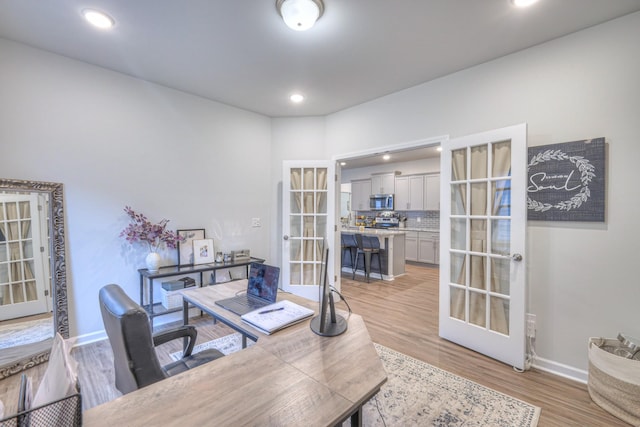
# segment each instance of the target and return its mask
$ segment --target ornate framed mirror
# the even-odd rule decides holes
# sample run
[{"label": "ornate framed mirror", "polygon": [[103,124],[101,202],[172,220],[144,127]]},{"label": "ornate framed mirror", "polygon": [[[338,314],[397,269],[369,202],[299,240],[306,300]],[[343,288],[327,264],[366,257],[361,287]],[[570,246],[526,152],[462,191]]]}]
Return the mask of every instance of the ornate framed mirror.
[{"label": "ornate framed mirror", "polygon": [[[69,337],[65,249],[64,206],[63,199],[63,184],[59,183],[6,179],[0,178],[0,195],[7,201],[12,197],[33,196],[43,200],[42,207],[31,216],[25,214],[30,228],[38,220],[43,226],[42,233],[44,237],[41,241],[46,243],[40,246],[34,242],[22,242],[23,235],[31,237],[31,230],[23,231],[26,227],[16,225],[15,230],[21,230],[12,233],[20,237],[12,236],[11,224],[21,221],[9,218],[9,209],[3,206],[4,210],[2,217],[4,222],[0,224],[0,249],[4,249],[4,263],[0,258],[0,273],[10,277],[4,281],[3,292],[13,294],[16,280],[24,280],[25,273],[6,273],[11,269],[15,269],[15,257],[10,252],[14,250],[29,261],[33,258],[37,258],[39,252],[44,253],[43,259],[44,283],[42,287],[44,296],[50,299],[50,309],[52,316],[53,325],[51,337],[58,331],[64,339]],[[18,345],[2,352],[9,355],[0,360],[0,379],[7,377],[44,362],[49,358],[51,339],[33,345]],[[0,306],[1,311],[11,303],[4,299]],[[23,296],[20,302],[31,299]]]}]

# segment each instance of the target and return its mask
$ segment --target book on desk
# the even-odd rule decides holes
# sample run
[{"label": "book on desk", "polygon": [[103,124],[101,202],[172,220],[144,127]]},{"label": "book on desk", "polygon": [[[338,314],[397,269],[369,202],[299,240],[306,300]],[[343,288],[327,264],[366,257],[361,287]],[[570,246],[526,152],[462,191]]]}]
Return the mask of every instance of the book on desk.
[{"label": "book on desk", "polygon": [[241,316],[241,320],[268,335],[311,317],[315,311],[287,300],[283,300],[278,302],[271,304],[245,314]]}]

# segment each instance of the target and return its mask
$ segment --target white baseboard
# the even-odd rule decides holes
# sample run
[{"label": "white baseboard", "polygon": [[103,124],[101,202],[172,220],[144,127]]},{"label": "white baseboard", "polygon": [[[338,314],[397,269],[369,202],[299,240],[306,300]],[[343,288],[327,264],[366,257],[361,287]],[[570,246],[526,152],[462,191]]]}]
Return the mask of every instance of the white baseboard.
[{"label": "white baseboard", "polygon": [[[100,330],[92,333],[81,335],[75,337],[74,347],[81,346],[103,340],[108,339],[105,330]],[[154,318],[154,327],[168,323],[177,322],[182,322],[182,312],[177,312]],[[201,312],[196,308],[190,308],[190,317],[198,316]]]},{"label": "white baseboard", "polygon": [[582,370],[557,362],[538,357],[536,357],[533,362],[533,367],[539,370],[543,371],[582,383],[587,384],[588,380],[588,371]]}]

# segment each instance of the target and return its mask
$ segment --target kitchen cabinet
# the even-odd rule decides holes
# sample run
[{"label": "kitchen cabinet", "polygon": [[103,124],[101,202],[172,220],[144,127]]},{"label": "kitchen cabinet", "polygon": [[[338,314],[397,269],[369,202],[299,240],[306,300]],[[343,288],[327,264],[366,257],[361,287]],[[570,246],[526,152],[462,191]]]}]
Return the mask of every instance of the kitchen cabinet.
[{"label": "kitchen cabinet", "polygon": [[395,173],[384,173],[382,174],[373,174],[371,177],[371,194],[394,194],[395,190]]},{"label": "kitchen cabinet", "polygon": [[357,211],[369,210],[369,197],[371,194],[371,182],[370,178],[365,180],[357,180],[351,181],[352,201],[352,210]]},{"label": "kitchen cabinet", "polygon": [[418,261],[418,232],[408,231],[405,234],[405,260],[410,261]]},{"label": "kitchen cabinet", "polygon": [[409,175],[411,176],[397,177],[395,179],[395,210],[424,210],[424,175]]},{"label": "kitchen cabinet", "polygon": [[429,232],[419,232],[418,243],[418,261],[421,262],[433,264],[439,264],[439,258],[438,254],[439,250],[439,233]]},{"label": "kitchen cabinet", "polygon": [[440,174],[431,174],[424,176],[425,183],[424,188],[424,210],[431,211],[440,211]]},{"label": "kitchen cabinet", "polygon": [[405,237],[405,260],[434,264],[439,264],[439,233],[435,232],[425,232],[407,231]]}]

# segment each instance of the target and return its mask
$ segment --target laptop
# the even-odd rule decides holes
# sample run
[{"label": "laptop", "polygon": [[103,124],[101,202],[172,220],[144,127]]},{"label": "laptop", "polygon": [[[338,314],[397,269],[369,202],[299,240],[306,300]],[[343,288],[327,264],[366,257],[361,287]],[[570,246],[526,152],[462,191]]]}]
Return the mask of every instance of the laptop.
[{"label": "laptop", "polygon": [[278,267],[257,263],[251,263],[246,293],[234,296],[234,297],[216,301],[215,304],[224,308],[240,316],[247,313],[265,306],[276,302],[278,287],[280,268]]}]

